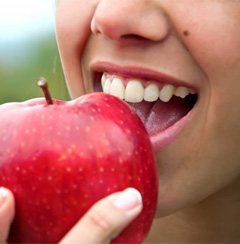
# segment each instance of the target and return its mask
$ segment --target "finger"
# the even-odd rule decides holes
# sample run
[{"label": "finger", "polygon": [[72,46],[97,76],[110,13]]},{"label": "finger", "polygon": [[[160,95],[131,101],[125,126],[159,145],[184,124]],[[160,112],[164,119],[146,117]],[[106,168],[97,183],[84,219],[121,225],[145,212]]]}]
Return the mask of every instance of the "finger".
[{"label": "finger", "polygon": [[0,242],[5,242],[8,236],[9,231],[11,223],[13,219],[15,210],[14,202],[14,198],[12,193],[10,191],[3,187],[0,187]]},{"label": "finger", "polygon": [[71,243],[86,243],[90,244],[101,243],[107,243],[109,242],[121,233],[122,230],[134,219],[135,219],[142,209],[142,199],[140,193],[136,189],[132,188],[128,188],[121,192],[115,193],[103,199],[96,203],[62,240],[60,244]]}]

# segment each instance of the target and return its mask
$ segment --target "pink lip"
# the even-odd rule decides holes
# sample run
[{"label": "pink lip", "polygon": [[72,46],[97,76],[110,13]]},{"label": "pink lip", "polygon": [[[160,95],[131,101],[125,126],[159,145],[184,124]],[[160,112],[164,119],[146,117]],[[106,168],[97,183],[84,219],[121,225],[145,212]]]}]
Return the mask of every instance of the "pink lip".
[{"label": "pink lip", "polygon": [[[113,64],[106,62],[97,62],[90,65],[91,70],[94,72],[105,72],[118,75],[122,77],[129,78],[136,78],[144,80],[153,80],[157,82],[162,83],[171,84],[175,86],[184,86],[196,91],[197,89],[190,84],[186,82],[152,70],[146,69],[141,67],[129,66],[125,67]],[[183,117],[178,121],[174,124],[163,131],[162,131],[157,134],[153,135],[152,134],[150,138],[155,152],[162,150],[161,149],[175,139],[180,133],[186,125],[194,116],[196,109],[198,101],[197,101],[193,108]]]},{"label": "pink lip", "polygon": [[191,84],[181,80],[162,73],[152,70],[141,67],[131,66],[122,66],[113,64],[106,62],[95,62],[90,65],[91,70],[95,72],[105,72],[118,75],[122,77],[129,78],[134,78],[144,80],[153,81],[158,82],[164,84],[171,84],[175,86],[184,86],[193,90],[195,91],[198,89]]}]

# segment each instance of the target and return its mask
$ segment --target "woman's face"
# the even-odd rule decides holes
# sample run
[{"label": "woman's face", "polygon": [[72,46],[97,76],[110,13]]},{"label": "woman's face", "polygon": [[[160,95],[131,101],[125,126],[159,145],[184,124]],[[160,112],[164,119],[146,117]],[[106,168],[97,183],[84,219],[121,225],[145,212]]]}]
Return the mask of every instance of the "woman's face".
[{"label": "woman's face", "polygon": [[[64,69],[69,89],[72,97],[77,97],[85,91],[91,92],[98,88],[101,81],[102,73],[110,81],[115,84],[111,91],[117,93],[126,95],[126,100],[134,101],[133,105],[144,121],[149,131],[157,157],[159,173],[159,200],[158,209],[159,215],[163,216],[196,203],[215,193],[238,178],[240,171],[240,125],[240,104],[239,100],[240,82],[240,0],[210,0],[206,1],[184,0],[59,0],[57,8],[57,38]],[[159,92],[161,98],[153,102],[139,102],[144,94],[146,100],[155,100]],[[183,98],[177,97],[178,94],[184,96],[191,93],[197,93]]]}]

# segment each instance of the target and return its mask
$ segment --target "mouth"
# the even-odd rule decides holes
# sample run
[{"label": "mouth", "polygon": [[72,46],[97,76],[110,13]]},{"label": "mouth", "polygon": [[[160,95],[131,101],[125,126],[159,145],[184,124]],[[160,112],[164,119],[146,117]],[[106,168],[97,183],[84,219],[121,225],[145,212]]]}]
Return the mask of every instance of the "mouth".
[{"label": "mouth", "polygon": [[191,86],[191,85],[168,76],[145,70],[132,67],[130,68],[125,68],[109,65],[105,65],[97,67],[93,67],[94,73],[94,91],[101,91],[115,96],[127,102],[136,112],[144,124],[150,136],[154,149],[157,151],[161,150],[162,148],[176,137],[191,119],[193,112],[198,100],[198,94],[195,88]]}]

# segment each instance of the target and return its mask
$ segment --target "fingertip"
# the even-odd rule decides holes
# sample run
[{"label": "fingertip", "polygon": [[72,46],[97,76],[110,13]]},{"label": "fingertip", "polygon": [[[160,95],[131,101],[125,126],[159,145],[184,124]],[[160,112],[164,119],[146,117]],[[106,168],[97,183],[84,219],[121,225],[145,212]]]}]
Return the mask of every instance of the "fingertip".
[{"label": "fingertip", "polygon": [[68,243],[72,242],[79,243],[108,243],[122,232],[138,215],[142,209],[142,198],[140,192],[134,188],[126,188],[124,191],[116,192],[102,199],[93,205],[89,210],[83,217],[71,230],[62,240],[61,243]]},{"label": "fingertip", "polygon": [[137,189],[133,188],[127,188],[119,194],[116,198],[112,200],[112,204],[116,207],[125,211],[129,211],[135,209],[133,208],[139,207],[142,203],[142,197],[140,193]]},{"label": "fingertip", "polygon": [[0,242],[5,242],[7,238],[10,226],[13,219],[14,218],[15,210],[14,198],[12,192],[4,187],[0,187]]},{"label": "fingertip", "polygon": [[8,189],[4,187],[0,187],[0,214],[3,213],[7,212],[11,219],[13,219],[12,218],[14,214],[14,198],[12,192]]},{"label": "fingertip", "polygon": [[8,190],[6,188],[2,187],[0,187],[0,207],[3,205],[7,198],[9,194]]}]

